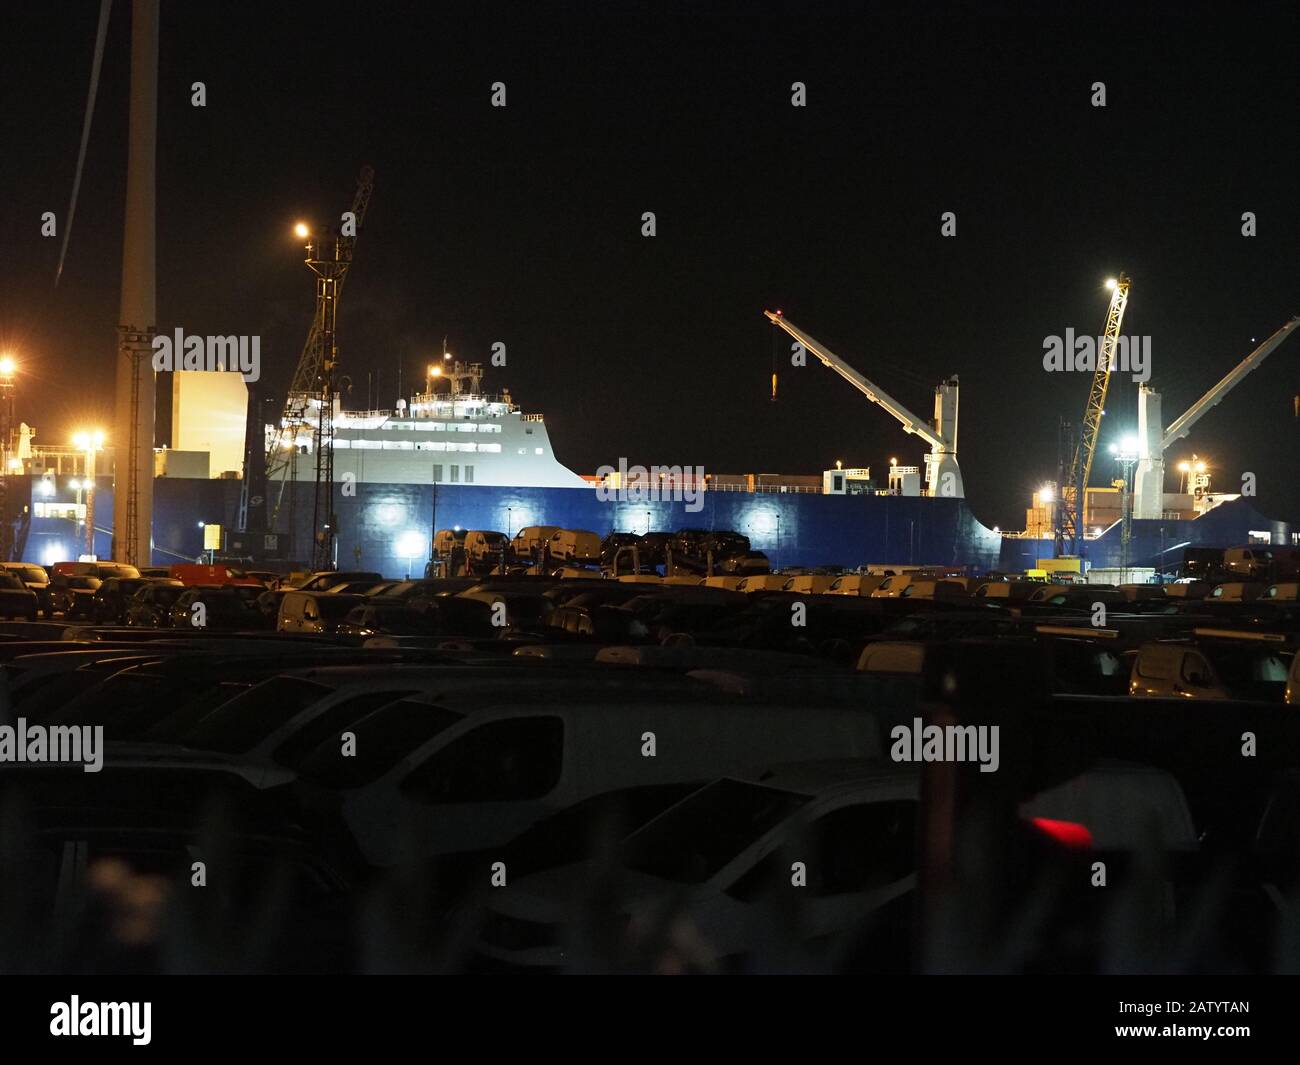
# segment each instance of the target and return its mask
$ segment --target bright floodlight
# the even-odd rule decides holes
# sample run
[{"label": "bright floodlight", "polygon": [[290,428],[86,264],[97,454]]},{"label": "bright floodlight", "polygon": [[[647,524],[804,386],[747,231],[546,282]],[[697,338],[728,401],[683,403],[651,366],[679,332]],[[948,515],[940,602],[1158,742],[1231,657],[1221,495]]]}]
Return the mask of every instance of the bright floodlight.
[{"label": "bright floodlight", "polygon": [[310,235],[310,229],[307,224],[300,222],[295,225],[294,230],[295,235],[301,239],[307,239]]},{"label": "bright floodlight", "polygon": [[1117,279],[1111,278],[1106,280],[1105,287],[1109,290],[1114,290],[1117,286]]},{"label": "bright floodlight", "polygon": [[406,531],[398,537],[395,544],[395,552],[398,557],[413,558],[423,555],[427,548],[427,539],[420,531]]},{"label": "bright floodlight", "polygon": [[1177,470],[1182,473],[1186,473],[1190,471],[1191,467],[1187,461],[1178,463]]},{"label": "bright floodlight", "polygon": [[0,357],[0,376],[5,377],[10,377],[16,372],[16,363],[13,357],[7,354]]},{"label": "bright floodlight", "polygon": [[1047,483],[1041,487],[1039,492],[1040,500],[1044,503],[1049,504],[1054,501],[1054,485]]}]

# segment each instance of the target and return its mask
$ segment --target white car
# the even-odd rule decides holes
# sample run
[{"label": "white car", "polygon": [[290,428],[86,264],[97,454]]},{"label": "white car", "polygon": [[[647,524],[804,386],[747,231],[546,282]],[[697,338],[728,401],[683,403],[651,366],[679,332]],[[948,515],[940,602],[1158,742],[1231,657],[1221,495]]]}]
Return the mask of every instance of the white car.
[{"label": "white car", "polygon": [[[633,941],[654,936],[670,909],[685,915],[698,934],[694,947],[704,968],[720,966],[746,952],[775,892],[796,892],[800,938],[809,944],[851,929],[877,909],[901,899],[915,888],[915,834],[920,778],[915,769],[881,761],[843,761],[782,766],[768,773],[718,779],[681,801],[624,840],[619,848],[619,896],[613,921]],[[579,931],[586,923],[578,912],[587,904],[599,867],[591,860],[536,873],[492,894],[472,966],[521,971],[592,970],[605,960],[589,955]]]}]

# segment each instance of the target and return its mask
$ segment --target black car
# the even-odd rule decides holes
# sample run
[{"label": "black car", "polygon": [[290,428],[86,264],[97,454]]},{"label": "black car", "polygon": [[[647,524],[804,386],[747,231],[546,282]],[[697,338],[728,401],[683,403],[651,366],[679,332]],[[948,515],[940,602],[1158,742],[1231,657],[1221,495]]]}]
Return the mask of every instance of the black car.
[{"label": "black car", "polygon": [[214,587],[192,587],[184,590],[171,606],[168,613],[171,629],[196,629],[228,631],[262,629],[267,627],[266,618],[258,604],[258,599],[266,590],[260,586],[244,586],[231,585]]},{"label": "black car", "polygon": [[125,624],[129,626],[161,628],[170,627],[169,609],[186,590],[179,582],[155,580],[144,583],[127,603],[124,613]]},{"label": "black car", "polygon": [[53,611],[61,613],[68,619],[89,618],[92,599],[102,582],[99,577],[78,575],[54,574],[51,580],[51,604]]},{"label": "black car", "polygon": [[19,577],[8,571],[0,571],[0,617],[35,620],[37,613],[37,597]]},{"label": "black car", "polygon": [[90,616],[97,624],[124,624],[129,603],[142,588],[154,583],[183,587],[180,581],[168,578],[160,579],[144,577],[136,578],[122,578],[115,577],[105,580],[95,592],[90,605]]},{"label": "black car", "polygon": [[338,634],[367,637],[378,635],[439,635],[439,617],[436,610],[419,610],[399,602],[390,604],[367,604],[353,607],[335,630]]},{"label": "black car", "polygon": [[39,613],[47,617],[52,616],[52,612],[49,574],[43,567],[29,563],[11,562],[0,564],[4,570],[18,577],[36,596]]}]

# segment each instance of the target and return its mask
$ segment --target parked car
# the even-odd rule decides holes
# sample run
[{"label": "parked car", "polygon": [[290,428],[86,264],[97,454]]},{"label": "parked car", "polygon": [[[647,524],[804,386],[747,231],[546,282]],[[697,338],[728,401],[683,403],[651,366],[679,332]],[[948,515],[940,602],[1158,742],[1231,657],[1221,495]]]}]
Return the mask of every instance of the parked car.
[{"label": "parked car", "polygon": [[70,619],[90,617],[91,602],[102,581],[99,577],[74,575],[57,572],[51,577],[50,590],[52,610]]},{"label": "parked car", "polygon": [[168,578],[164,580],[154,580],[140,586],[127,603],[123,615],[124,624],[134,627],[161,628],[171,627],[169,610],[186,589],[179,581]]},{"label": "parked car", "polygon": [[257,598],[266,590],[255,582],[250,585],[217,586],[187,588],[173,603],[168,612],[170,627],[185,630],[224,631],[253,630],[265,627],[265,618],[257,605]]},{"label": "parked car", "polygon": [[439,618],[436,610],[422,610],[411,607],[399,601],[391,604],[370,603],[354,606],[337,626],[334,631],[341,635],[350,635],[366,637],[381,635],[437,635]]},{"label": "parked car", "polygon": [[1156,641],[1141,646],[1131,669],[1129,695],[1140,698],[1235,699],[1284,702],[1294,651],[1287,647],[1282,639],[1249,638],[1244,634],[1239,638],[1200,638],[1196,640]]},{"label": "parked car", "polygon": [[0,617],[35,620],[38,608],[37,597],[18,576],[8,571],[2,571],[0,575]]},{"label": "parked car", "polygon": [[325,589],[312,590],[294,590],[286,592],[280,603],[276,627],[279,632],[312,633],[324,634],[337,632],[339,628],[353,608],[363,602],[363,598],[357,595],[331,594]]},{"label": "parked car", "polygon": [[179,588],[183,587],[182,582],[170,578],[162,579],[142,577],[138,578],[121,578],[113,577],[104,581],[93,595],[90,608],[90,616],[93,621],[102,624],[124,624],[128,605],[138,591],[152,583],[160,583]]},{"label": "parked car", "polygon": [[323,571],[309,575],[299,584],[295,586],[296,590],[304,592],[325,591],[341,583],[368,580],[373,584],[377,584],[384,580],[383,575],[377,572],[369,571]]},{"label": "parked car", "polygon": [[46,617],[52,616],[50,577],[43,567],[28,563],[16,562],[2,562],[0,568],[17,576],[36,596],[39,613]]},{"label": "parked car", "polygon": [[[543,816],[610,789],[696,780],[712,772],[734,772],[781,758],[880,757],[880,728],[874,716],[855,705],[819,705],[805,698],[783,704],[726,704],[663,681],[647,692],[640,677],[587,680],[583,688],[568,678],[558,690],[517,682],[486,697],[480,681],[457,697],[436,691],[412,697],[408,705],[379,711],[353,726],[356,756],[344,756],[333,734],[299,762],[299,774],[314,796],[320,788],[334,794],[329,803],[370,866],[388,867],[407,855],[414,840],[426,857],[505,844]],[[674,756],[649,758],[642,754],[645,732],[653,732],[662,750],[670,745]]]},{"label": "parked car", "polygon": [[[916,887],[916,833],[919,787],[916,769],[887,763],[825,762],[777,767],[768,773],[718,779],[671,807],[625,839],[616,850],[621,889],[610,901],[615,909],[614,924],[634,937],[654,927],[656,914],[671,900],[699,931],[709,966],[740,961],[764,912],[790,888],[793,861],[802,864],[807,883],[787,897],[800,911],[799,931],[807,949],[833,950],[835,938],[856,928],[871,912],[906,902]],[[492,897],[477,953],[521,971],[560,968],[573,958],[578,944],[566,941],[565,929],[574,925],[573,900],[583,898],[595,883],[593,863],[585,861],[529,875]]]}]

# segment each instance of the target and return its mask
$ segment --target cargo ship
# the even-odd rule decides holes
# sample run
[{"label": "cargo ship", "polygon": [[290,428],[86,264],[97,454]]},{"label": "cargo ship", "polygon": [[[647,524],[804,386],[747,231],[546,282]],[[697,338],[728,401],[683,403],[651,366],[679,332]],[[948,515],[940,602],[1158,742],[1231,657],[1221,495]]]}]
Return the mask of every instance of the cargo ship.
[{"label": "cargo ship", "polygon": [[[532,525],[639,534],[692,528],[740,533],[776,567],[860,566],[883,563],[1021,572],[1053,555],[1048,530],[1007,535],[978,521],[965,498],[923,494],[919,468],[891,465],[879,485],[867,469],[836,469],[805,477],[746,475],[710,477],[693,501],[597,491],[598,479],[573,472],[555,454],[542,413],[525,413],[508,392],[484,393],[480,364],[451,363],[436,388],[432,373],[424,390],[386,410],[332,412],[338,530],[334,564],[397,576],[423,571],[437,529],[496,529],[509,535]],[[313,423],[300,424],[290,436],[292,455],[280,481],[267,486],[274,499],[272,532],[239,533],[241,473],[227,468],[242,451],[247,398],[228,374],[177,374],[172,447],[156,449],[152,563],[159,566],[217,556],[267,563],[299,563],[311,556],[315,466]],[[45,564],[86,555],[111,558],[114,499],[111,450],[99,455],[91,504],[85,454],[68,447],[42,447],[27,439],[19,453],[22,470],[5,478],[13,520],[11,558]],[[1290,524],[1263,517],[1246,499],[1230,498],[1200,515],[1131,520],[1127,542],[1119,520],[1094,530],[1084,547],[1093,568],[1170,571],[1186,547],[1300,543]],[[207,452],[195,448],[225,431],[233,435]]]}]

